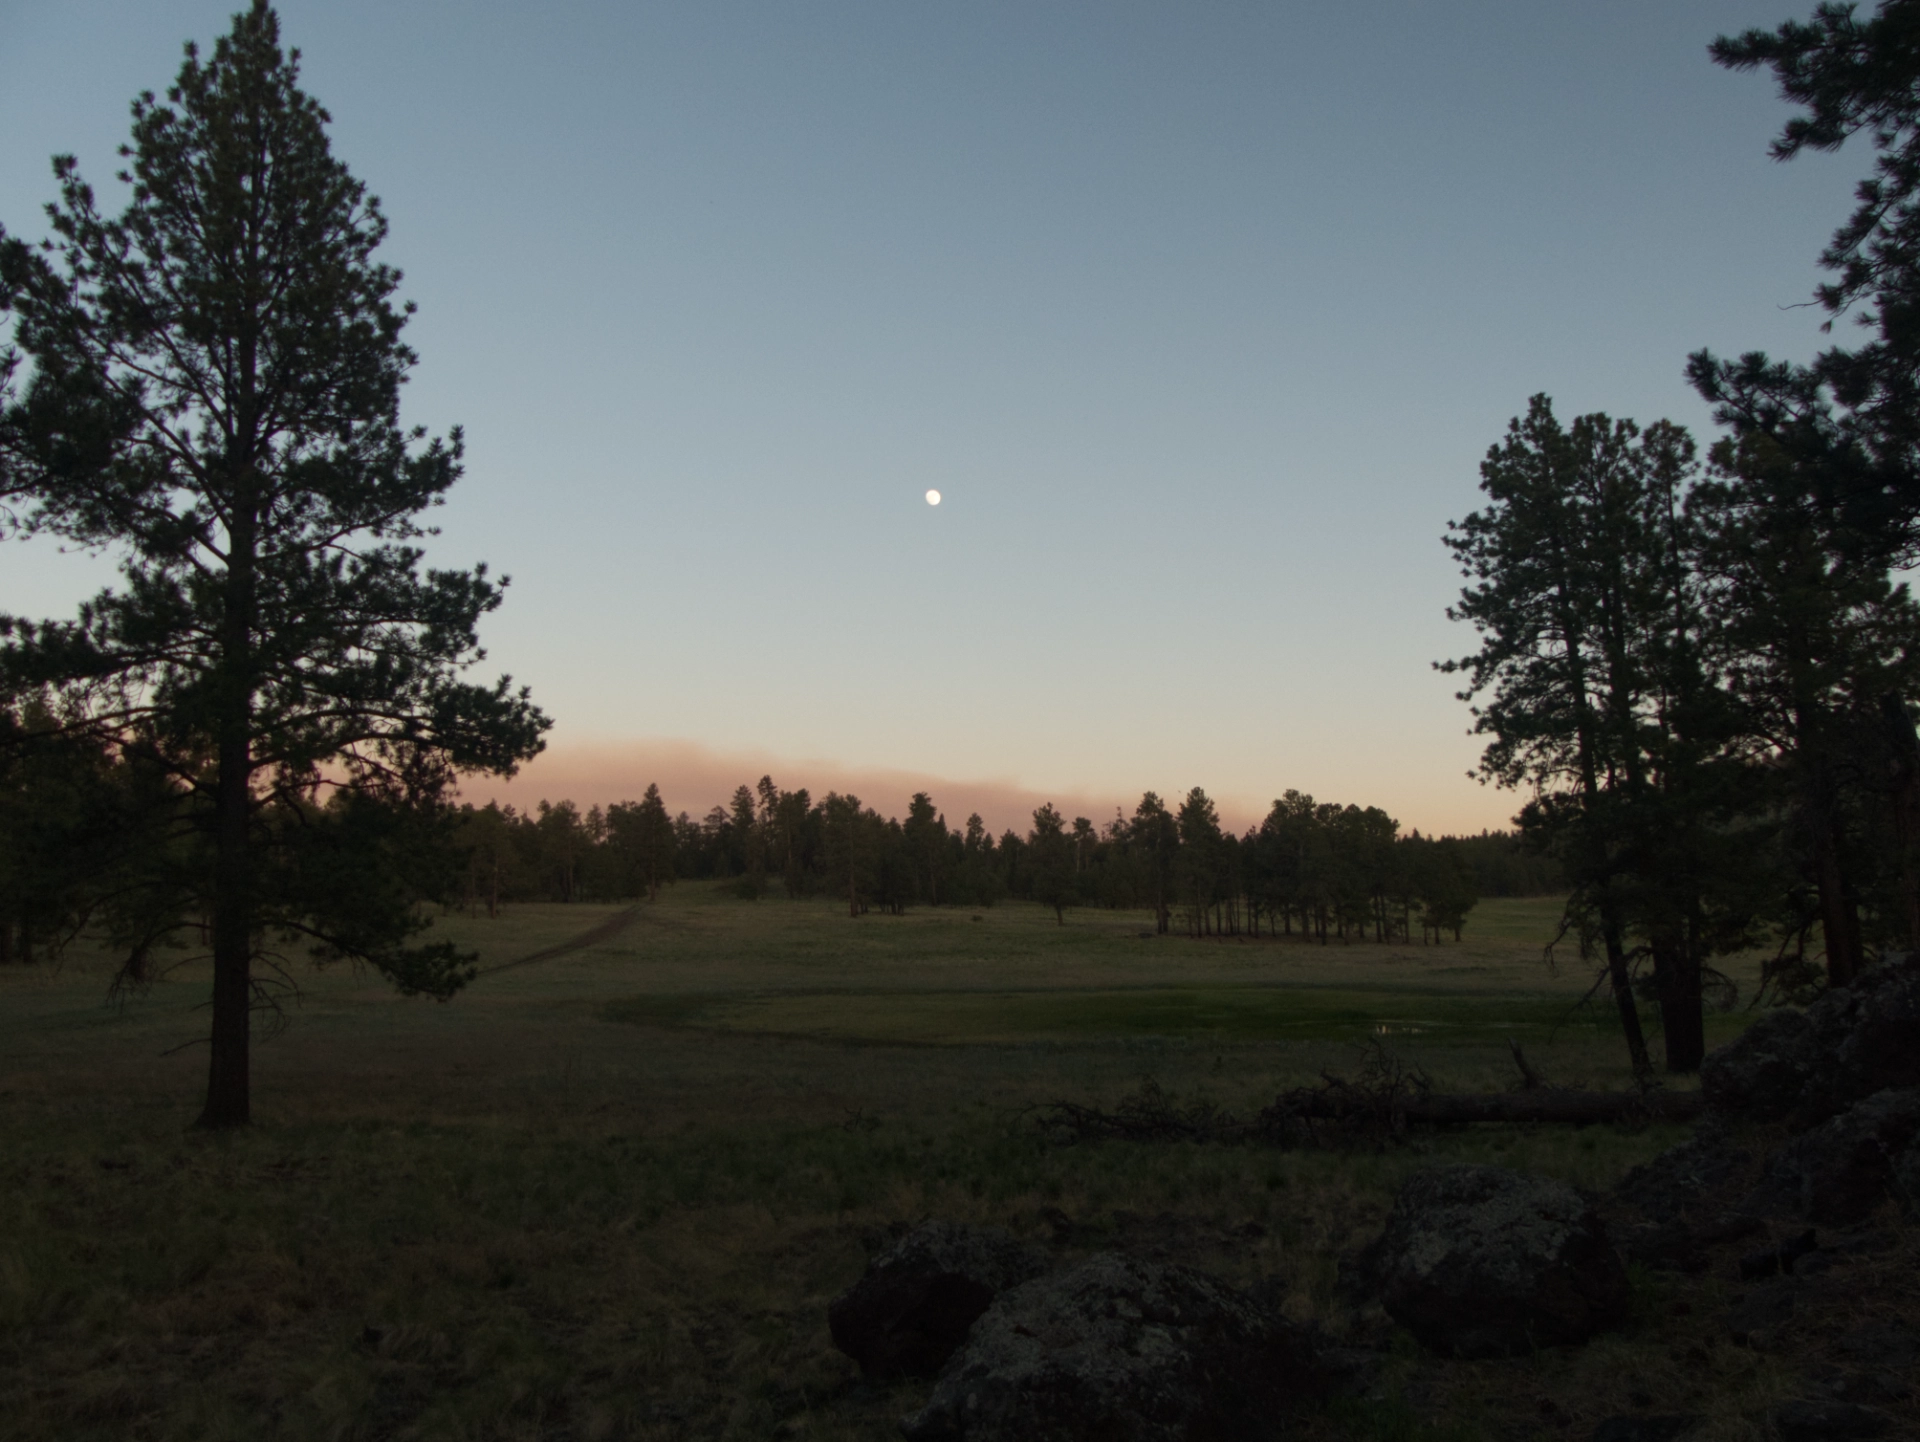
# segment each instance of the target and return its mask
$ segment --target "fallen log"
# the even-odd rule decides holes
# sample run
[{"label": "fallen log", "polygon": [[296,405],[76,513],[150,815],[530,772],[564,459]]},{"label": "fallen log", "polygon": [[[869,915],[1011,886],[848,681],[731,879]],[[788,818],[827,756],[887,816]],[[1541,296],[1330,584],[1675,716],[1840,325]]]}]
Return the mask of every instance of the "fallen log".
[{"label": "fallen log", "polygon": [[1698,1091],[1591,1092],[1554,1088],[1527,1063],[1517,1044],[1511,1047],[1526,1089],[1514,1092],[1449,1094],[1436,1092],[1425,1073],[1405,1066],[1376,1042],[1353,1079],[1323,1072],[1324,1086],[1289,1090],[1251,1119],[1242,1119],[1201,1098],[1182,1106],[1150,1078],[1111,1112],[1061,1100],[1032,1110],[1036,1121],[1057,1141],[1264,1142],[1286,1146],[1381,1146],[1404,1139],[1412,1128],[1484,1123],[1581,1125],[1693,1120],[1704,1110]]},{"label": "fallen log", "polygon": [[1488,1122],[1526,1122],[1580,1124],[1659,1120],[1682,1121],[1699,1117],[1703,1106],[1699,1092],[1590,1092],[1543,1089],[1508,1093],[1403,1095],[1383,1104],[1342,1089],[1300,1091],[1283,1098],[1262,1120],[1343,1121],[1384,1112],[1407,1124],[1445,1125]]}]

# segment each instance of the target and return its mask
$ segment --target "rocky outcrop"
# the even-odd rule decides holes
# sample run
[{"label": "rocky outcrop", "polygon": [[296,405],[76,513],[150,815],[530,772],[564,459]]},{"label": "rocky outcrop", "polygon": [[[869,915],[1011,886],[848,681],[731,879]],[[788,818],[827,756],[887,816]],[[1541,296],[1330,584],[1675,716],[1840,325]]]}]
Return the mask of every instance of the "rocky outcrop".
[{"label": "rocky outcrop", "polygon": [[1883,1089],[1920,1086],[1920,953],[1896,953],[1861,974],[1849,987],[1829,991],[1804,1011],[1781,1010],[1762,1016],[1739,1039],[1707,1056],[1701,1067],[1701,1089],[1709,1110],[1724,1116],[1763,1121],[1785,1119],[1798,1126],[1812,1125]]},{"label": "rocky outcrop", "polygon": [[1667,1415],[1615,1416],[1601,1421],[1592,1433],[1591,1442],[1676,1442],[1698,1428],[1705,1419],[1696,1413]]},{"label": "rocky outcrop", "polygon": [[829,1329],[835,1346],[858,1362],[867,1376],[933,1376],[966,1338],[969,1329],[999,1293],[1041,1274],[1048,1267],[1045,1254],[996,1228],[972,1228],[946,1222],[928,1222],[910,1232],[871,1260],[864,1276],[828,1306]]},{"label": "rocky outcrop", "polygon": [[1456,1165],[1421,1172],[1404,1185],[1396,1200],[1373,1263],[1386,1310],[1433,1351],[1468,1357],[1515,1355],[1544,1346],[1577,1343],[1626,1319],[1629,1280],[1593,1206],[1572,1189],[1552,1180],[1490,1167]]},{"label": "rocky outcrop", "polygon": [[1781,1442],[1871,1442],[1894,1435],[1894,1419],[1886,1412],[1870,1407],[1840,1402],[1795,1400],[1781,1404],[1773,1410],[1772,1421]]},{"label": "rocky outcrop", "polygon": [[1905,1169],[1920,1137],[1920,1086],[1880,1091],[1792,1140],[1772,1157],[1763,1180],[1747,1202],[1748,1211],[1790,1213],[1815,1223],[1844,1226],[1862,1221],[1892,1192],[1904,1191]]},{"label": "rocky outcrop", "polygon": [[1891,1189],[1905,1212],[1910,1216],[1920,1215],[1920,1145],[1910,1145],[1896,1163],[1893,1172]]},{"label": "rocky outcrop", "polygon": [[1717,1211],[1716,1199],[1731,1183],[1737,1188],[1755,1161],[1753,1153],[1735,1142],[1723,1126],[1711,1120],[1700,1125],[1694,1136],[1627,1172],[1611,1193],[1614,1201],[1636,1210],[1646,1221],[1660,1225],[1699,1224]]},{"label": "rocky outcrop", "polygon": [[1190,1442],[1194,1439],[1257,1439],[1275,1435],[1288,1413],[1325,1395],[1335,1381],[1311,1334],[1285,1321],[1272,1308],[1203,1273],[1106,1252],[1062,1273],[1028,1282],[998,1297],[942,1372],[926,1407],[903,1423],[904,1434],[918,1442]]},{"label": "rocky outcrop", "polygon": [[1753,1120],[1776,1120],[1793,1111],[1820,1065],[1824,1045],[1832,1040],[1820,1037],[1807,1011],[1783,1009],[1762,1014],[1734,1041],[1706,1055],[1700,1067],[1701,1091],[1711,1113]]},{"label": "rocky outcrop", "polygon": [[1604,1217],[1611,1237],[1629,1261],[1664,1270],[1697,1273],[1707,1268],[1712,1249],[1760,1232],[1761,1221],[1737,1210],[1736,1203],[1752,1187],[1760,1160],[1751,1150],[1738,1144],[1722,1122],[1710,1118],[1687,1140],[1628,1172],[1607,1197]]}]

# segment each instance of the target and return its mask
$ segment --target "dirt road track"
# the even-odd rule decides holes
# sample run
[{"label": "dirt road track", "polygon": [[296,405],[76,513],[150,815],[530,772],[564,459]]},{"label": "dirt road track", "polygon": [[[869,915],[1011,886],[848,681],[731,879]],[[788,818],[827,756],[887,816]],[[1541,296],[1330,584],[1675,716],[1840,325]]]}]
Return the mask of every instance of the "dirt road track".
[{"label": "dirt road track", "polygon": [[642,904],[637,904],[618,913],[586,931],[568,940],[520,958],[493,966],[479,969],[482,975],[551,960],[609,940],[618,935],[640,912]]}]

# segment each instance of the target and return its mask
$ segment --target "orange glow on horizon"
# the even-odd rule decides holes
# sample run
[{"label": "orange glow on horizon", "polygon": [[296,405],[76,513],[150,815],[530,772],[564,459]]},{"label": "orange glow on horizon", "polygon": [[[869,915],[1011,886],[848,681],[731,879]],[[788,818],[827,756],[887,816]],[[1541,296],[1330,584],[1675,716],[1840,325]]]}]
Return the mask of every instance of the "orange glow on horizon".
[{"label": "orange glow on horizon", "polygon": [[[753,786],[766,774],[783,790],[807,789],[816,801],[831,791],[851,793],[884,816],[903,816],[913,793],[925,790],[955,830],[975,811],[995,835],[1010,828],[1025,834],[1035,809],[1050,801],[1067,817],[1086,816],[1102,829],[1119,813],[1131,816],[1143,790],[1155,789],[1170,806],[1176,806],[1191,784],[1203,785],[1214,800],[1224,827],[1242,832],[1265,816],[1273,798],[1218,792],[1203,778],[1183,782],[1177,790],[1146,786],[1126,794],[1067,788],[1044,789],[1010,778],[963,780],[904,769],[858,766],[822,759],[795,759],[757,750],[721,751],[693,741],[668,738],[596,739],[558,741],[511,780],[475,776],[462,787],[461,799],[484,805],[488,800],[530,811],[541,801],[571,800],[583,809],[640,799],[649,784],[658,784],[669,811],[701,817],[715,805],[725,805],[739,785]],[[1520,803],[1516,796],[1477,790],[1470,794],[1483,804],[1470,810],[1443,800],[1420,808],[1415,797],[1342,795],[1300,784],[1322,802],[1380,806],[1401,821],[1402,831],[1465,832],[1503,828]]]}]

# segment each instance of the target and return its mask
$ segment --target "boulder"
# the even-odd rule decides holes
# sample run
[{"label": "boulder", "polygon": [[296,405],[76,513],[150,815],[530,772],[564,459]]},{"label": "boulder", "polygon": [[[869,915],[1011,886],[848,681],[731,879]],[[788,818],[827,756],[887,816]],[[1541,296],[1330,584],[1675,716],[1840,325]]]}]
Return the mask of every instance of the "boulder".
[{"label": "boulder", "polygon": [[1880,1091],[1790,1141],[1772,1157],[1762,1181],[1747,1203],[1752,1210],[1794,1213],[1814,1223],[1844,1226],[1863,1221],[1889,1193],[1902,1186],[1899,1169],[1915,1151],[1915,1138],[1920,1135],[1920,1086]]},{"label": "boulder", "polygon": [[1784,1334],[1793,1323],[1800,1292],[1790,1278],[1776,1277],[1732,1295],[1732,1305],[1723,1313],[1722,1321],[1729,1338],[1737,1345],[1756,1351],[1777,1350]]},{"label": "boulder", "polygon": [[1911,1216],[1920,1215],[1920,1145],[1910,1145],[1894,1165],[1891,1189],[1905,1212]]},{"label": "boulder", "polygon": [[1707,1269],[1710,1248],[1743,1239],[1762,1229],[1758,1219],[1730,1209],[1729,1203],[1751,1189],[1758,1161],[1752,1152],[1735,1144],[1725,1126],[1711,1117],[1698,1128],[1695,1136],[1629,1171],[1607,1197],[1605,1218],[1610,1234],[1627,1259],[1650,1267],[1694,1273]]},{"label": "boulder", "polygon": [[1694,1136],[1629,1171],[1612,1190],[1611,1202],[1632,1208],[1649,1222],[1660,1226],[1697,1228],[1723,1224],[1723,1215],[1716,1199],[1731,1185],[1739,1191],[1741,1175],[1754,1164],[1754,1154],[1734,1143],[1725,1127],[1710,1119],[1699,1126]]},{"label": "boulder", "polygon": [[1627,1273],[1593,1207],[1579,1193],[1559,1182],[1492,1167],[1455,1165],[1419,1172],[1402,1187],[1388,1220],[1377,1261],[1382,1303],[1390,1314],[1435,1352],[1466,1357],[1517,1355],[1544,1346],[1576,1343],[1626,1320],[1629,1296]]},{"label": "boulder", "polygon": [[1738,1039],[1704,1058],[1700,1086],[1708,1108],[1719,1115],[1765,1121],[1786,1118],[1802,1126],[1812,1125],[1883,1089],[1920,1086],[1920,953],[1892,953],[1845,988],[1829,990],[1803,1012],[1782,1009],[1763,1016]]},{"label": "boulder", "polygon": [[1675,1442],[1700,1426],[1705,1419],[1700,1414],[1676,1414],[1672,1415],[1620,1415],[1605,1419],[1597,1425],[1591,1436],[1591,1442]]},{"label": "boulder", "polygon": [[1846,1030],[1826,1093],[1809,1099],[1833,1113],[1880,1090],[1920,1087],[1920,953],[1897,953],[1863,974],[1842,994],[1847,997]]},{"label": "boulder", "polygon": [[1819,1252],[1816,1231],[1809,1229],[1804,1232],[1748,1253],[1739,1259],[1738,1274],[1742,1281],[1762,1280],[1784,1274],[1792,1275],[1797,1265],[1801,1266],[1803,1275],[1819,1269],[1814,1264],[1824,1260]]},{"label": "boulder", "polygon": [[1322,1360],[1312,1333],[1288,1323],[1269,1306],[1200,1271],[1104,1252],[1067,1271],[1030,1281],[998,1297],[942,1372],[926,1407],[901,1424],[913,1442],[1193,1442],[1197,1439],[1257,1439],[1275,1435],[1289,1412],[1328,1394],[1339,1368]]},{"label": "boulder", "polygon": [[870,1260],[865,1276],[829,1304],[828,1321],[834,1345],[859,1363],[864,1373],[872,1377],[933,1376],[964,1340],[971,1326],[999,1293],[1041,1274],[1048,1266],[1046,1254],[996,1228],[974,1228],[938,1221],[921,1225]]},{"label": "boulder", "polygon": [[1793,1110],[1821,1065],[1824,1046],[1807,1011],[1782,1009],[1764,1013],[1732,1042],[1706,1055],[1700,1066],[1701,1092],[1711,1114],[1757,1120],[1777,1120]]},{"label": "boulder", "polygon": [[1781,1404],[1773,1410],[1772,1418],[1776,1432],[1783,1442],[1868,1442],[1893,1435],[1894,1420],[1890,1414],[1875,1408],[1840,1402],[1795,1400]]},{"label": "boulder", "polygon": [[1842,1356],[1860,1366],[1884,1372],[1913,1376],[1920,1367],[1920,1342],[1903,1326],[1867,1325],[1856,1329],[1840,1339],[1837,1349]]}]

